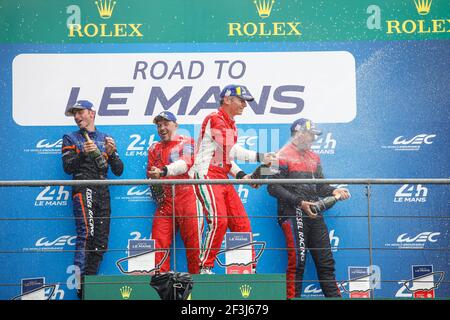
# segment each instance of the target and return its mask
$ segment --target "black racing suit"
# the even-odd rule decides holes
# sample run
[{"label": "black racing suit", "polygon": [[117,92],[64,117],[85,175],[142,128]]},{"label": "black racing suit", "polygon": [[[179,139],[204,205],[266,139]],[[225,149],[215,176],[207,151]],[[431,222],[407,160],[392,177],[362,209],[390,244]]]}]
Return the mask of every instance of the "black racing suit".
[{"label": "black racing suit", "polygon": [[[336,189],[326,184],[273,184],[268,187],[269,194],[278,199],[278,221],[285,235],[288,251],[288,264],[286,276],[287,284],[287,295],[289,299],[301,296],[303,276],[306,262],[306,253],[309,248],[314,261],[323,293],[326,297],[341,297],[340,292],[335,281],[335,264],[332,254],[327,226],[321,213],[314,220],[300,209],[301,201],[313,202],[330,195]],[[319,156],[310,150],[304,151],[299,151],[294,144],[290,143],[280,153],[280,162],[279,173],[273,178],[306,179],[324,179]]]},{"label": "black racing suit", "polygon": [[[111,213],[110,202],[110,195],[108,186],[98,186],[75,186],[72,188],[73,204],[73,211],[76,222],[76,230],[77,234],[76,243],[76,250],[74,264],[79,267],[80,271],[81,281],[85,275],[93,275],[97,274],[104,252],[107,250],[110,227],[110,222],[109,218]],[[89,132],[90,139],[96,144],[102,154],[100,159],[94,160],[87,154],[83,153],[83,144],[87,141],[80,130],[63,136],[62,155],[63,165],[64,171],[68,174],[72,174],[74,180],[105,180],[109,166],[116,176],[120,176],[123,171],[123,163],[116,152],[110,156],[107,155],[105,149],[105,138],[107,135],[99,131]]]}]

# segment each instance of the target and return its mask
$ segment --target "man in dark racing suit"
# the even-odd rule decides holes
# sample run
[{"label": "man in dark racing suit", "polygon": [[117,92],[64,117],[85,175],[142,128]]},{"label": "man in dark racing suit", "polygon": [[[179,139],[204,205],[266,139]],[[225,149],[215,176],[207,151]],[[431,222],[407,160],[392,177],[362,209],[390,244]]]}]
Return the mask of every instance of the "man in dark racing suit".
[{"label": "man in dark racing suit", "polygon": [[[118,177],[122,174],[124,166],[117,152],[114,139],[106,134],[96,130],[94,123],[95,113],[92,103],[86,100],[80,100],[66,110],[66,116],[73,116],[79,130],[63,136],[62,154],[63,166],[65,173],[73,175],[73,180],[105,180],[109,166],[112,172]],[[97,274],[105,251],[107,250],[110,227],[110,222],[109,218],[111,213],[109,187],[96,185],[98,186],[76,186],[72,187],[73,205],[73,210],[76,222],[76,249],[74,263],[79,269],[79,279],[77,292],[78,296],[82,298],[83,281],[84,275],[93,275]]]},{"label": "man in dark racing suit", "polygon": [[[349,190],[342,188],[334,188],[327,184],[273,184],[268,187],[269,193],[278,199],[278,221],[285,235],[288,252],[288,265],[286,275],[287,299],[297,298],[301,297],[303,277],[306,261],[306,250],[310,249],[316,267],[321,288],[325,297],[340,297],[341,295],[335,279],[335,264],[332,254],[329,238],[329,233],[322,214],[311,211],[311,205],[321,198],[332,195],[342,200],[350,198]],[[324,179],[319,156],[310,149],[316,135],[321,135],[320,131],[316,129],[313,122],[303,118],[295,121],[291,127],[291,141],[278,152],[279,164],[279,171],[274,178],[319,179]]]}]

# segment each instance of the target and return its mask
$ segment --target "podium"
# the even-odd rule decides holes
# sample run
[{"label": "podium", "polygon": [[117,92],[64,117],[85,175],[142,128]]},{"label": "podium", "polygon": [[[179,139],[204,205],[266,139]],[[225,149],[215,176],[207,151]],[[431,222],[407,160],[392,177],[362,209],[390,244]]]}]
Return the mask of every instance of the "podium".
[{"label": "podium", "polygon": [[[192,275],[194,284],[193,289],[191,293],[190,300],[286,300],[286,291],[285,274],[218,274],[216,275]],[[84,297],[85,300],[161,300],[155,289],[150,286],[151,275],[121,275],[119,276],[85,276]]]}]

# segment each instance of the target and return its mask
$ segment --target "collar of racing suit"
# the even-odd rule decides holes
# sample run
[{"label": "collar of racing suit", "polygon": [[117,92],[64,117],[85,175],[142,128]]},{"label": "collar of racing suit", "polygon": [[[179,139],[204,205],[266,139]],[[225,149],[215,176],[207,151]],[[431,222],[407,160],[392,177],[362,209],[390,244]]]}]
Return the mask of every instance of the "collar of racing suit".
[{"label": "collar of racing suit", "polygon": [[83,133],[85,130],[88,134],[90,138],[95,138],[97,134],[98,131],[97,131],[96,127],[94,127],[94,131],[89,131],[86,129],[80,129],[79,132],[83,137]]},{"label": "collar of racing suit", "polygon": [[235,124],[235,120],[230,117],[223,109],[221,106],[218,111],[219,114],[223,117],[225,121],[233,125]]}]

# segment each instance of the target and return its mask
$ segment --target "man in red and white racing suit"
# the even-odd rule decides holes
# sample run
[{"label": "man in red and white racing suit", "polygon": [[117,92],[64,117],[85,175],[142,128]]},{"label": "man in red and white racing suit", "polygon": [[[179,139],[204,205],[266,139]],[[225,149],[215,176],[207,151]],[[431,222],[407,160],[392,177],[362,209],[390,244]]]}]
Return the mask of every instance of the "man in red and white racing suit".
[{"label": "man in red and white racing suit", "polygon": [[[234,119],[235,115],[241,115],[248,101],[255,100],[244,86],[236,85],[227,85],[220,94],[220,107],[217,112],[210,113],[203,121],[197,146],[194,164],[189,172],[189,176],[198,179],[228,179],[228,173],[239,179],[249,179],[250,175],[246,174],[234,163],[234,159],[251,162],[262,161],[270,163],[271,154],[262,154],[245,149],[237,144],[237,130]],[[251,232],[251,225],[242,203],[233,185],[212,185],[195,185],[196,195],[202,206],[208,226],[200,251],[201,274],[211,274],[215,259],[220,248],[228,226],[232,232]]]},{"label": "man in red and white racing suit", "polygon": [[[155,212],[152,227],[152,237],[155,241],[157,249],[170,249],[174,234],[173,223],[175,222],[185,246],[189,273],[194,274],[199,273],[199,245],[198,218],[194,190],[192,185],[175,185],[175,195],[172,194],[172,185],[163,185],[163,198],[157,199],[158,207]],[[165,111],[157,115],[154,119],[161,141],[151,145],[148,151],[147,178],[154,179],[189,179],[187,172],[193,162],[194,148],[194,140],[189,137],[177,135],[176,131],[178,126],[176,118],[171,112]],[[170,270],[170,255],[159,267],[159,272],[166,272]],[[160,264],[165,252],[157,252],[155,258],[156,267]],[[172,218],[175,213],[175,219]]]}]

